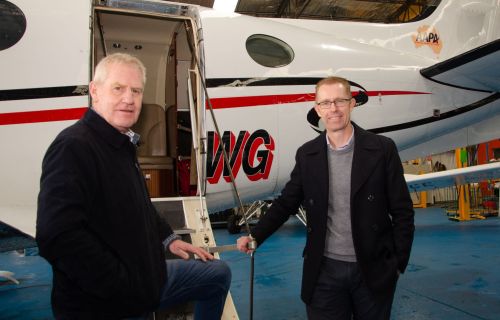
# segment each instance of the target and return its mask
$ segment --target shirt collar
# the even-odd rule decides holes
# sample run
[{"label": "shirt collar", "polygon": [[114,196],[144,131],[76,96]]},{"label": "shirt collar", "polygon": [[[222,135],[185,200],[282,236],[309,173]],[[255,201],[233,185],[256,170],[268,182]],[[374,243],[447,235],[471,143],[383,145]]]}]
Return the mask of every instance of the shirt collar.
[{"label": "shirt collar", "polygon": [[136,133],[130,129],[128,131],[124,133],[129,138],[131,143],[135,145],[137,145],[139,140],[140,140],[140,135],[137,133]]},{"label": "shirt collar", "polygon": [[[127,136],[131,143],[137,146],[140,139],[140,134],[139,134],[135,132],[130,129],[128,129],[127,132],[123,133],[123,134]],[[102,119],[105,120],[101,115],[96,112],[94,111],[96,110],[90,109],[95,112],[94,113]]]},{"label": "shirt collar", "polygon": [[349,147],[352,143],[354,136],[354,125],[353,127],[351,123],[352,131],[351,135],[344,145],[339,147],[334,147],[330,142],[328,136],[328,134],[325,134],[327,146],[333,150],[343,150]]}]

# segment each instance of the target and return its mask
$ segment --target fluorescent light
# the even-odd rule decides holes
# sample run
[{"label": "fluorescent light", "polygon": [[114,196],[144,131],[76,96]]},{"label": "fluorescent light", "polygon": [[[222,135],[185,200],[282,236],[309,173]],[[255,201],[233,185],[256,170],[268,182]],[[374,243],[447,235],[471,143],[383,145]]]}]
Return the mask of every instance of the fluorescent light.
[{"label": "fluorescent light", "polygon": [[213,9],[220,10],[218,11],[234,12],[236,5],[238,0],[215,0],[213,5]]}]

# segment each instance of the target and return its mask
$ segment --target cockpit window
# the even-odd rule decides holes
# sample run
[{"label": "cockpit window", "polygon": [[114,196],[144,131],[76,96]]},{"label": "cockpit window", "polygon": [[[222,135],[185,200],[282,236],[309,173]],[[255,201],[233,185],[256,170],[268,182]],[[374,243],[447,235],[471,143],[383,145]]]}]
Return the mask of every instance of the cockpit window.
[{"label": "cockpit window", "polygon": [[288,44],[281,40],[271,36],[262,34],[254,34],[247,38],[246,45],[247,52],[254,61],[263,66],[275,68],[285,66],[291,63],[294,58],[294,53],[292,49]]},{"label": "cockpit window", "polygon": [[17,43],[21,39],[25,32],[26,28],[26,19],[24,13],[15,5],[8,1],[5,0],[0,2],[0,51],[11,47]]}]

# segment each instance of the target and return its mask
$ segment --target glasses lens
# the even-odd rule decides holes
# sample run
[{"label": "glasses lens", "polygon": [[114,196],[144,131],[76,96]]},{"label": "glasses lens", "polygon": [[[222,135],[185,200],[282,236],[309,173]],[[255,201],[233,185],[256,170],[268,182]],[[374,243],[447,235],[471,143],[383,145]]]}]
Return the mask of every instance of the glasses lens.
[{"label": "glasses lens", "polygon": [[320,101],[322,102],[318,102],[317,104],[319,107],[324,109],[329,108],[331,102],[329,101]]},{"label": "glasses lens", "polygon": [[347,106],[350,100],[351,99],[336,99],[332,101],[327,100],[323,101],[322,101],[316,104],[318,105],[323,109],[327,109],[334,105],[338,107],[343,107]]},{"label": "glasses lens", "polygon": [[334,102],[335,105],[341,107],[345,106],[347,101],[346,99],[336,99]]}]

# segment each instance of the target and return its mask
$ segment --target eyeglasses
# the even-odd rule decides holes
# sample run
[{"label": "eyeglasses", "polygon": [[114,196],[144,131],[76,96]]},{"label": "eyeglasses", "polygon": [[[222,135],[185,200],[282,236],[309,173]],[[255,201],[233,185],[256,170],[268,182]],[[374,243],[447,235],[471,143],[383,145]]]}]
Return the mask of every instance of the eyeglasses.
[{"label": "eyeglasses", "polygon": [[333,103],[336,107],[345,107],[348,105],[352,98],[337,98],[339,99],[331,100],[327,100],[316,103],[321,109],[330,109]]}]

